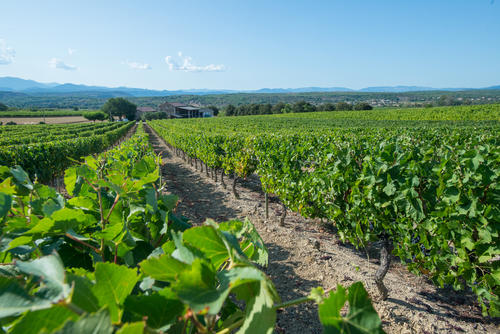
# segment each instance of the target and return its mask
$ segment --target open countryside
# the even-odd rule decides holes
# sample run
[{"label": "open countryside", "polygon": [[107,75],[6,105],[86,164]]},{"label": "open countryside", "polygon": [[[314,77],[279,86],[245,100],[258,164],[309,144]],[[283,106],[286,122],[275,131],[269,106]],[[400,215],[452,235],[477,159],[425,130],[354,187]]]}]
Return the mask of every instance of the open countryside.
[{"label": "open countryside", "polygon": [[[0,85],[0,332],[5,333],[397,333],[498,333],[500,329],[500,93],[499,3],[487,1],[401,3],[387,0],[378,3],[338,1],[290,1],[235,3],[227,1],[180,3],[121,1],[73,3],[24,1],[3,5],[9,14],[0,27]],[[22,18],[30,30],[9,29]],[[359,19],[356,27],[346,31],[347,17]],[[65,24],[65,30],[54,36],[55,22]],[[96,18],[91,28],[83,17]],[[134,25],[125,22],[134,13]]]}]

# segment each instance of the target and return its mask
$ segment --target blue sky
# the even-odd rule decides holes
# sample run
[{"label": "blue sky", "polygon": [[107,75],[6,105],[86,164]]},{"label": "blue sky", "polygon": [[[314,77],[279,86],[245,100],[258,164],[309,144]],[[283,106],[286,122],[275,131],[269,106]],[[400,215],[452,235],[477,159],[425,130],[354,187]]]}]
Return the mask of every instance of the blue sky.
[{"label": "blue sky", "polygon": [[1,5],[2,17],[0,21],[0,76],[14,76],[45,82],[65,82],[112,86],[124,86],[157,89],[217,88],[222,89],[256,89],[266,87],[304,87],[309,86],[358,88],[385,85],[412,85],[442,87],[481,87],[500,84],[500,1],[482,0],[388,0],[270,1],[221,1],[217,0],[195,1],[124,0],[46,1],[3,0]]}]

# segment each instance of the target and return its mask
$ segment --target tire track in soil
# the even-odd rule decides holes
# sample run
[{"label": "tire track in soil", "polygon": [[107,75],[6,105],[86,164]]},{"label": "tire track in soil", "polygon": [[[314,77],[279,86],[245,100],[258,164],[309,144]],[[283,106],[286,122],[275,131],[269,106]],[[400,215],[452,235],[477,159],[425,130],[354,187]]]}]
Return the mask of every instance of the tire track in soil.
[{"label": "tire track in soil", "polygon": [[[189,218],[193,224],[201,224],[207,217],[219,222],[247,217],[253,222],[269,250],[269,266],[264,270],[273,281],[281,298],[285,301],[306,296],[313,287],[320,286],[327,288],[334,287],[339,283],[347,286],[356,281],[362,281],[369,293],[388,333],[500,333],[500,321],[482,317],[474,296],[437,288],[424,277],[418,277],[408,272],[405,267],[397,263],[392,265],[384,281],[390,291],[388,301],[379,301],[373,277],[379,263],[372,255],[357,251],[350,246],[341,243],[336,236],[326,231],[318,221],[305,219],[294,213],[288,212],[284,228],[278,224],[282,209],[278,201],[271,197],[269,205],[270,219],[265,220],[263,197],[257,177],[252,177],[247,180],[239,180],[237,188],[240,198],[236,200],[230,188],[230,180],[226,178],[227,189],[176,156],[149,126],[145,124],[145,129],[149,134],[151,143],[157,153],[161,154],[163,159],[162,174],[167,184],[167,191],[180,197],[177,212]],[[322,328],[317,316],[317,307],[311,303],[279,311],[275,333],[322,333]]]}]

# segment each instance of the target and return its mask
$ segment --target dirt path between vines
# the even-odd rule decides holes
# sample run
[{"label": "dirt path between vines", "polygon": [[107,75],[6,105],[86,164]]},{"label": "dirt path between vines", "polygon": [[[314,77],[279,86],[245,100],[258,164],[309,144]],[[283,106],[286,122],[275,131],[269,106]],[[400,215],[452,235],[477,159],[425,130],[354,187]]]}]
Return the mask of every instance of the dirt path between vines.
[{"label": "dirt path between vines", "polygon": [[[227,189],[187,163],[170,151],[167,145],[146,125],[145,130],[150,133],[150,140],[155,149],[163,158],[162,173],[166,180],[168,191],[181,197],[177,212],[191,219],[193,224],[200,224],[208,217],[220,222],[248,217],[255,225],[269,250],[269,266],[265,271],[273,281],[281,297],[284,301],[306,296],[313,287],[333,288],[339,283],[347,286],[357,281],[362,281],[374,301],[374,305],[383,322],[384,330],[389,333],[500,333],[500,321],[483,318],[474,296],[438,289],[423,277],[418,277],[410,273],[399,263],[393,264],[384,281],[390,292],[388,300],[380,302],[373,278],[378,265],[376,257],[368,259],[366,254],[340,242],[336,235],[328,231],[318,221],[308,220],[288,211],[284,227],[279,226],[279,217],[282,213],[282,207],[276,199],[269,201],[269,220],[265,220],[264,196],[260,190],[257,178],[238,182],[239,199],[235,198],[230,187],[232,180],[225,178]],[[311,303],[290,308],[278,313],[276,333],[322,333],[322,328],[317,317],[317,307]]]}]

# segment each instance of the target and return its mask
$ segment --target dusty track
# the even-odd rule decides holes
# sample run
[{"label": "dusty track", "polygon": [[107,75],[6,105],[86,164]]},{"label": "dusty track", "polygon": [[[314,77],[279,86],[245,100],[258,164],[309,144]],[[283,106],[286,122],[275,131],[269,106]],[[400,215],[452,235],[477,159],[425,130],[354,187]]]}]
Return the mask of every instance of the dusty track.
[{"label": "dusty track", "polygon": [[[312,287],[321,286],[325,288],[335,287],[338,283],[348,285],[356,281],[362,281],[374,300],[374,304],[388,333],[500,333],[499,321],[483,318],[474,297],[463,293],[438,289],[424,278],[411,274],[401,264],[394,264],[385,278],[385,282],[390,291],[388,301],[379,301],[373,277],[378,265],[377,260],[340,242],[337,237],[318,222],[306,219],[289,212],[284,227],[278,225],[281,206],[276,200],[270,202],[270,219],[265,221],[264,196],[259,190],[258,178],[238,182],[239,199],[235,198],[229,186],[230,180],[226,179],[227,189],[185,162],[170,151],[167,146],[147,125],[146,129],[150,134],[150,140],[155,149],[164,158],[162,171],[167,183],[168,191],[177,194],[181,200],[178,209],[179,213],[191,219],[193,224],[201,224],[207,217],[220,221],[248,217],[255,225],[268,247],[270,264],[266,271],[275,284],[283,300],[289,300],[307,295]],[[321,333],[316,307],[311,304],[304,304],[278,313],[277,333]]]}]

